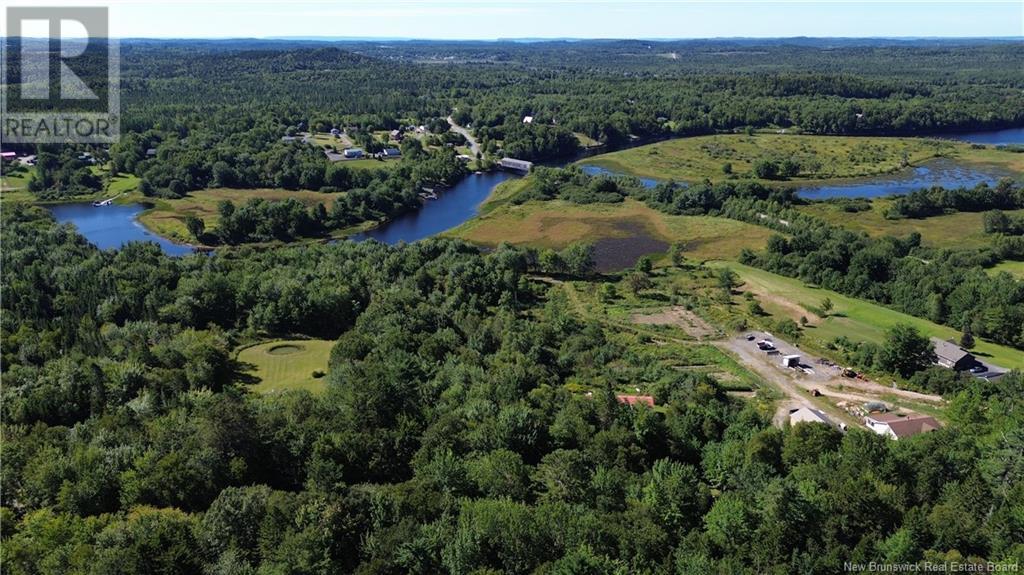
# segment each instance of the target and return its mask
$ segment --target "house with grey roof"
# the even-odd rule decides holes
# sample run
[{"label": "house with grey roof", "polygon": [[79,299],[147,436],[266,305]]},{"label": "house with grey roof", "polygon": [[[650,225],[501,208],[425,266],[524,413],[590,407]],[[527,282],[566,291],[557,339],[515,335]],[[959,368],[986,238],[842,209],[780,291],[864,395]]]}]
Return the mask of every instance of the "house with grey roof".
[{"label": "house with grey roof", "polygon": [[953,342],[932,337],[931,340],[934,346],[936,359],[936,363],[941,366],[958,371],[968,370],[976,364],[976,360],[972,354]]}]

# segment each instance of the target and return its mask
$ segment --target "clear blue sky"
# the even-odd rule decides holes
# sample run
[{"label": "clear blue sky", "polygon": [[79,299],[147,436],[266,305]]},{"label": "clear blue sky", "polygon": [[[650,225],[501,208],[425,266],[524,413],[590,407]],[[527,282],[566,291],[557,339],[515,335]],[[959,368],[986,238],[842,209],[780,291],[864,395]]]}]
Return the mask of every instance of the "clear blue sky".
[{"label": "clear blue sky", "polygon": [[59,4],[110,5],[115,37],[203,37],[346,36],[484,39],[504,37],[665,38],[829,36],[863,37],[868,36],[1024,36],[1024,0],[977,2],[794,1],[790,2],[764,1],[729,2],[661,0],[634,2],[619,0],[504,1],[462,0],[444,2],[397,0],[304,1],[292,3],[281,0],[192,0],[159,2],[146,0],[65,0]]}]

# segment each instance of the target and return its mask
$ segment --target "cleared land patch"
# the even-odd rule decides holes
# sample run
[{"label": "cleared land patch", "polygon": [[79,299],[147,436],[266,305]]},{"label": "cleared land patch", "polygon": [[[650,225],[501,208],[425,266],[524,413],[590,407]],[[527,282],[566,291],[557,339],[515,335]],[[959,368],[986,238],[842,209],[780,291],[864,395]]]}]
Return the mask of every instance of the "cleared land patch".
[{"label": "cleared land patch", "polygon": [[[924,334],[944,339],[959,339],[960,332],[952,328],[936,324],[930,321],[893,310],[877,304],[843,295],[836,292],[807,285],[797,279],[782,276],[733,262],[713,262],[714,267],[728,267],[738,274],[744,284],[739,289],[752,292],[758,296],[767,312],[775,316],[793,318],[793,305],[803,308],[818,307],[824,298],[830,298],[834,307],[829,316],[812,324],[803,335],[822,344],[842,335],[851,339],[881,343],[884,339],[886,330],[898,323],[911,324]],[[1024,368],[1024,353],[1011,348],[978,339],[972,352],[985,360],[1006,368]],[[778,301],[785,301],[784,306]]]},{"label": "cleared land patch", "polygon": [[[317,392],[324,389],[326,381],[323,375],[326,371],[330,352],[335,342],[326,340],[293,340],[268,342],[245,348],[238,353],[237,360],[249,369],[247,373],[260,381],[249,388],[255,392],[264,393],[301,389]],[[314,377],[314,372],[318,372],[321,377]]]},{"label": "cleared land patch", "polygon": [[688,335],[697,339],[703,339],[716,334],[717,330],[696,314],[682,306],[674,306],[656,313],[636,313],[631,316],[632,323],[644,325],[668,325],[680,328]]}]

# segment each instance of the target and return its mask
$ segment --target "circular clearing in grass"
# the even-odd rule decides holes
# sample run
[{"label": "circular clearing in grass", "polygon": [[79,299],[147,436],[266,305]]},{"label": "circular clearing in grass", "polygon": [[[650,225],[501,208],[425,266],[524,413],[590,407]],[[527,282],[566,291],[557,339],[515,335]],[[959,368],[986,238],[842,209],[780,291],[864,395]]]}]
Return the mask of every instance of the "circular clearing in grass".
[{"label": "circular clearing in grass", "polygon": [[267,351],[268,354],[275,355],[286,355],[298,353],[305,350],[305,347],[298,344],[288,343],[286,344],[281,344],[270,347]]}]

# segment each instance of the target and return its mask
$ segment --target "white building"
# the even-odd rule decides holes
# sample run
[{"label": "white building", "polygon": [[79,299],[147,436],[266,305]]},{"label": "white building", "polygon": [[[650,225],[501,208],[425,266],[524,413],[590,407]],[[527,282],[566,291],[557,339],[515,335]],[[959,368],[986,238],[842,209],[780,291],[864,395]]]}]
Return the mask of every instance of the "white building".
[{"label": "white building", "polygon": [[798,423],[821,423],[832,426],[834,425],[832,421],[827,415],[820,411],[809,407],[799,407],[801,408],[789,410],[789,421],[792,426]]},{"label": "white building", "polygon": [[865,423],[867,427],[876,433],[894,439],[901,439],[922,433],[934,431],[942,427],[932,416],[914,415],[903,416],[892,413],[871,413],[865,417]]}]

